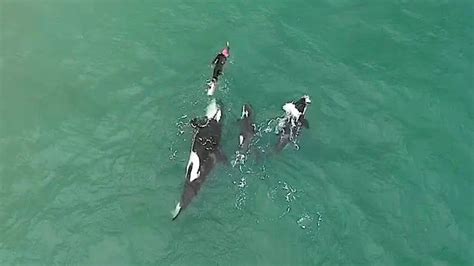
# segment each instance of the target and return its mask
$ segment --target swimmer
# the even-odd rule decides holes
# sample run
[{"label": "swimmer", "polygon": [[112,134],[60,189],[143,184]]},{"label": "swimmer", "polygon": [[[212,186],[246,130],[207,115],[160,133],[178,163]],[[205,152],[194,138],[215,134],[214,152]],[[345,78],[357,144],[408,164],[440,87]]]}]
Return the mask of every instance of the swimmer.
[{"label": "swimmer", "polygon": [[208,95],[213,95],[216,89],[217,84],[219,76],[223,74],[223,68],[227,60],[227,59],[230,55],[230,49],[229,42],[227,42],[225,47],[214,59],[211,64],[211,66],[213,65],[214,67],[213,74],[210,84],[209,82]]}]

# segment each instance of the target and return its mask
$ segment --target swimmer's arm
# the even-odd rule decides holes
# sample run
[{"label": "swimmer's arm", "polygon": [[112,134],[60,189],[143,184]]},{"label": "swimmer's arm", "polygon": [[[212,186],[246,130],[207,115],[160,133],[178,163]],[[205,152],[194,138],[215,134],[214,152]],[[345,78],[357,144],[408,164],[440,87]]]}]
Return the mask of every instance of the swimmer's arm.
[{"label": "swimmer's arm", "polygon": [[211,63],[211,65],[215,65],[216,64],[218,60],[219,54],[217,55],[216,56]]}]

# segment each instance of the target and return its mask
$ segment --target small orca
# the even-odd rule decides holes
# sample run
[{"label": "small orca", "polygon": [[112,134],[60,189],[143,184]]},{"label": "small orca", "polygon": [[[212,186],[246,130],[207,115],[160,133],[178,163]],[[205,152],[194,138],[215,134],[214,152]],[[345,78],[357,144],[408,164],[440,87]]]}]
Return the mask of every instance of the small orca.
[{"label": "small orca", "polygon": [[310,103],[311,105],[311,100],[309,96],[305,95],[297,101],[286,103],[283,107],[283,109],[286,113],[285,117],[280,121],[281,130],[279,134],[279,140],[276,146],[276,151],[279,152],[283,150],[287,145],[288,143],[296,141],[301,131],[302,127],[309,129],[309,124],[305,116],[306,110]]},{"label": "small orca", "polygon": [[240,125],[239,146],[239,153],[243,154],[247,153],[249,149],[253,139],[257,131],[256,126],[254,122],[254,113],[252,108],[250,104],[244,104],[242,108],[242,114],[239,120]]},{"label": "small orca", "polygon": [[194,197],[195,197],[209,174],[218,162],[227,162],[227,158],[220,148],[222,129],[222,114],[221,107],[216,104],[214,99],[209,106],[207,112],[207,117],[200,119],[195,118],[191,121],[191,125],[196,131],[193,140],[189,160],[186,169],[186,178],[183,192],[180,201],[177,205],[173,213],[173,220],[175,220],[178,216],[190,203]]}]

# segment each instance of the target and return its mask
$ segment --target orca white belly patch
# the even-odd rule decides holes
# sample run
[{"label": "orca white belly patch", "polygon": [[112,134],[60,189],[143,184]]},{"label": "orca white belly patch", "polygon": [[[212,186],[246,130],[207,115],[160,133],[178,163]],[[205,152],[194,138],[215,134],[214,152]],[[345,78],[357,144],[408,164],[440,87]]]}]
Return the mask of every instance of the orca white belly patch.
[{"label": "orca white belly patch", "polygon": [[293,103],[286,103],[283,107],[283,109],[287,114],[292,116],[298,120],[301,113],[298,111]]},{"label": "orca white belly patch", "polygon": [[200,165],[200,161],[198,155],[193,151],[191,151],[187,167],[187,173],[189,173],[189,181],[191,182],[198,178],[199,178],[200,174],[199,169]]}]

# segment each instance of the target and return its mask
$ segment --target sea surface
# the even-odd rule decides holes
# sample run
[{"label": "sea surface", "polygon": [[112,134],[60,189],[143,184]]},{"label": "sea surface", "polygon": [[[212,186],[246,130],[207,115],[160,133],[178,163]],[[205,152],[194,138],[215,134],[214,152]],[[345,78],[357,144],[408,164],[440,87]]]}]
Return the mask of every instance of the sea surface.
[{"label": "sea surface", "polygon": [[[108,0],[0,0],[0,265],[474,265],[474,0],[367,1],[329,0],[282,1]],[[219,165],[208,178],[199,195],[175,222],[171,220],[171,212],[181,196],[193,133],[188,120],[203,115],[210,100],[204,90],[212,72],[210,62],[229,40],[232,52],[215,96],[224,106],[223,147],[231,161],[236,157],[241,106],[248,102],[255,108],[258,139],[244,164]],[[288,146],[280,155],[271,153],[276,141],[275,119],[283,114],[282,104],[308,94],[313,101],[306,114],[310,126],[295,145]]]}]

